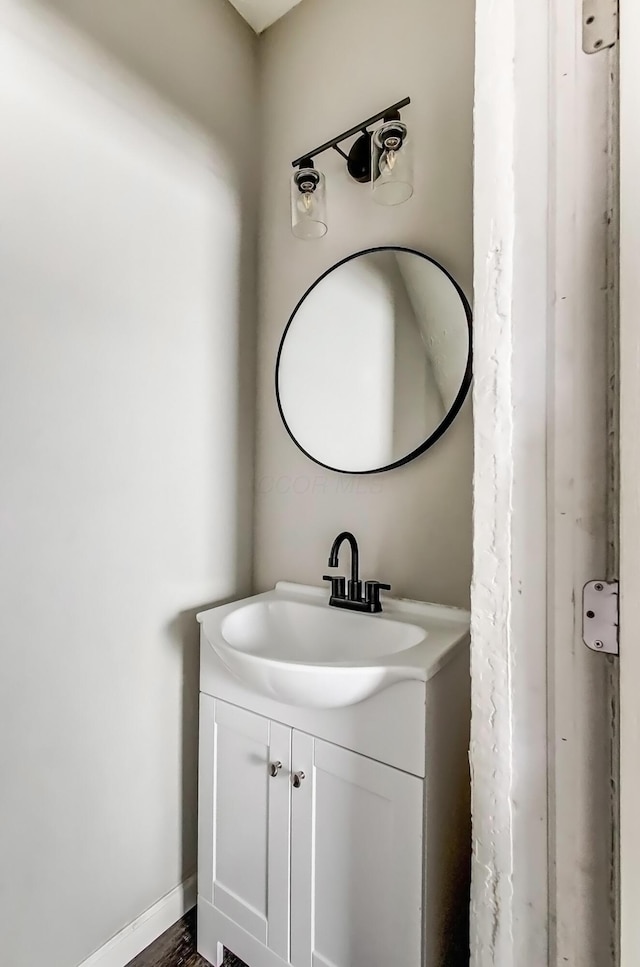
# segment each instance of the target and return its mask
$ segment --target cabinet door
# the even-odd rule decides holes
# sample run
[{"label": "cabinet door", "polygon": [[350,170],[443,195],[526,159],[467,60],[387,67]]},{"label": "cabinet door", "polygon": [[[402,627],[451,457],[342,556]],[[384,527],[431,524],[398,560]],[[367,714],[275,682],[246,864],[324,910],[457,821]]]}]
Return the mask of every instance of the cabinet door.
[{"label": "cabinet door", "polygon": [[[291,729],[238,707],[201,695],[200,753],[199,878],[199,892],[220,911],[285,960],[289,958],[290,927],[289,922],[290,817],[291,785],[289,781]],[[280,762],[282,767],[271,776],[271,765]]]},{"label": "cabinet door", "polygon": [[422,967],[423,780],[295,731],[293,733],[292,772],[305,772],[299,786],[292,788],[291,962],[296,967],[389,967],[392,963],[408,967]]}]

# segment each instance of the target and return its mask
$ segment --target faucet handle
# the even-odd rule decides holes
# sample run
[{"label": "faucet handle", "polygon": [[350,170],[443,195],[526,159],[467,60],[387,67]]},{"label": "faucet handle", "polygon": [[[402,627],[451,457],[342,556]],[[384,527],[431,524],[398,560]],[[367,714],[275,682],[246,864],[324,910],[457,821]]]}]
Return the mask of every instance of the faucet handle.
[{"label": "faucet handle", "polygon": [[324,575],[323,580],[331,582],[331,598],[346,598],[346,579],[342,576],[334,576]]},{"label": "faucet handle", "polygon": [[391,586],[388,584],[382,583],[378,581],[372,580],[365,582],[365,600],[371,607],[372,612],[377,613],[383,610],[380,600],[380,590],[391,590]]}]

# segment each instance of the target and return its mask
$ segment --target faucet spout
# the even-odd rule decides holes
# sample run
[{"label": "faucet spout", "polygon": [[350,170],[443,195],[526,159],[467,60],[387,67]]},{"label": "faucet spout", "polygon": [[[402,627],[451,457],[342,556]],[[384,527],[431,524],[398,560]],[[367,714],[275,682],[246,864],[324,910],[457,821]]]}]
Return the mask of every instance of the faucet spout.
[{"label": "faucet spout", "polygon": [[390,590],[390,585],[373,580],[365,582],[365,595],[362,594],[362,583],[359,577],[359,548],[355,537],[350,531],[343,531],[337,536],[332,545],[328,561],[329,568],[338,568],[340,548],[345,541],[349,543],[351,550],[351,576],[345,594],[345,577],[326,575],[322,579],[331,582],[331,591],[329,601],[330,606],[374,614],[382,612],[382,605],[380,601],[380,590]]},{"label": "faucet spout", "polygon": [[349,543],[351,551],[351,580],[353,588],[357,587],[359,580],[359,551],[357,542],[355,536],[350,532],[344,530],[335,539],[331,548],[328,563],[329,567],[338,567],[339,552],[342,544],[345,540]]}]

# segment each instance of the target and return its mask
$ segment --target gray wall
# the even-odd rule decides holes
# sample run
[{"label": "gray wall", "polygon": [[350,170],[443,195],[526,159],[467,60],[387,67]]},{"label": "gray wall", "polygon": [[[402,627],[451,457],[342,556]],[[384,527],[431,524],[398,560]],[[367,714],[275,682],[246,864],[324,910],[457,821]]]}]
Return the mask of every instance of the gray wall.
[{"label": "gray wall", "polygon": [[[308,285],[327,267],[346,254],[377,244],[398,243],[418,248],[443,262],[470,295],[472,266],[472,133],[474,3],[470,0],[446,4],[428,0],[405,0],[372,4],[370,0],[305,0],[261,37],[262,179],[256,505],[255,583],[260,591],[283,579],[319,584],[332,538],[344,527],[352,529],[360,541],[365,574],[391,582],[395,594],[459,605],[468,605],[471,565],[471,503],[472,427],[470,403],[434,449],[404,468],[380,475],[355,477],[333,474],[309,461],[293,444],[279,419],[274,394],[274,367],[278,344],[289,314]],[[320,242],[304,243],[291,236],[288,194],[290,159],[408,93],[414,101],[404,116],[413,134],[416,157],[415,195],[409,203],[394,209],[379,207],[369,196],[369,188],[349,182],[341,159],[332,151],[318,161],[327,175],[330,233]]]},{"label": "gray wall", "polygon": [[195,870],[198,658],[195,609],[250,589],[252,491],[255,175],[250,166],[256,121],[257,39],[225,0],[6,0],[0,12],[2,151],[0,155],[0,638],[0,962],[13,967],[73,967]]}]

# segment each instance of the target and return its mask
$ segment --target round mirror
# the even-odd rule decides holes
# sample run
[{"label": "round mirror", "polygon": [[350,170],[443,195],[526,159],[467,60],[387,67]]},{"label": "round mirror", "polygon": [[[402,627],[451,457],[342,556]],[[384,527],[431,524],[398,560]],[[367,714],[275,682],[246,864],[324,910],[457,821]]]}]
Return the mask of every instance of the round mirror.
[{"label": "round mirror", "polygon": [[292,439],[307,456],[328,469],[349,473],[373,473],[393,468],[410,461],[433,445],[451,424],[463,403],[471,381],[471,309],[460,287],[443,267],[428,256],[406,248],[386,246],[357,253],[336,264],[315,281],[295,308],[282,337],[276,365],[276,393],[281,416]]}]

